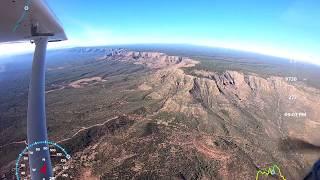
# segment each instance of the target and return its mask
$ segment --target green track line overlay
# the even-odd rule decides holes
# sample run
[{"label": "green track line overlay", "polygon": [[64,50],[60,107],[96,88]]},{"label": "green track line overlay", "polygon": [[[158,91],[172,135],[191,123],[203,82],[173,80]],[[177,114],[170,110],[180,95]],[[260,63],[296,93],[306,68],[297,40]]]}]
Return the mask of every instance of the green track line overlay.
[{"label": "green track line overlay", "polygon": [[266,169],[264,169],[257,171],[256,178],[256,180],[259,180],[259,177],[262,176],[275,176],[275,175],[279,176],[279,179],[284,180],[286,180],[285,176],[282,173],[280,169],[277,165],[274,165]]}]

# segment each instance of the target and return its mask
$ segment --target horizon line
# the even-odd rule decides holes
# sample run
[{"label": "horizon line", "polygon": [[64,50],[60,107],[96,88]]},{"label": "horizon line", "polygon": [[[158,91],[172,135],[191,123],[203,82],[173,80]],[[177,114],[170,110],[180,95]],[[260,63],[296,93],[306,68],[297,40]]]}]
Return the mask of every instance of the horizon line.
[{"label": "horizon line", "polygon": [[[48,51],[53,50],[60,50],[73,48],[90,47],[116,46],[123,46],[144,45],[175,45],[196,46],[206,48],[213,48],[222,49],[241,52],[255,54],[259,55],[272,57],[284,59],[289,61],[291,60],[296,62],[300,62],[320,66],[320,59],[314,59],[314,62],[310,59],[296,57],[296,58],[278,54],[274,53],[263,52],[263,51],[250,50],[250,48],[239,48],[227,46],[222,46],[210,44],[202,43],[191,43],[185,42],[187,43],[181,42],[143,42],[139,43],[135,42],[131,43],[127,42],[129,43],[113,43],[107,44],[109,43],[93,44],[85,45],[79,44],[81,45],[77,45],[71,44],[73,45],[57,46],[49,46],[53,44],[54,43],[48,43]],[[2,57],[6,57],[25,54],[32,53],[34,49],[35,48],[24,48],[24,50],[19,51],[20,49],[16,51],[7,52],[3,51],[0,51],[5,53],[0,53],[0,58]],[[12,45],[31,43],[27,42],[18,42],[16,43],[0,43],[0,48],[1,50],[1,46],[14,46]],[[62,42],[67,42],[68,41],[64,41]]]}]

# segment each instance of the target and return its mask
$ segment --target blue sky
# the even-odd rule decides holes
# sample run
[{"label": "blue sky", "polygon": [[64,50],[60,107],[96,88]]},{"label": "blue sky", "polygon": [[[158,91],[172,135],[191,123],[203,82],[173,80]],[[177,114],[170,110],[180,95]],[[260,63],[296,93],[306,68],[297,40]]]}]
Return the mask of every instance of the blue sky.
[{"label": "blue sky", "polygon": [[296,59],[301,59],[320,64],[320,0],[217,0],[194,0],[190,1],[184,0],[124,0],[94,0],[90,1],[70,0],[47,0],[48,4],[58,17],[65,28],[69,41],[63,43],[52,45],[52,47],[115,44],[150,43],[184,43],[223,47],[257,52]]}]

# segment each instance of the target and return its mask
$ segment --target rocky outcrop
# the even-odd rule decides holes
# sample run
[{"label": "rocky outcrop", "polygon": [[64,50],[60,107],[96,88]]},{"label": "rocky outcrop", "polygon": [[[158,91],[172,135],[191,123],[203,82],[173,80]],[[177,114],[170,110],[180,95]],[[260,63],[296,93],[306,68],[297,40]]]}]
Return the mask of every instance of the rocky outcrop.
[{"label": "rocky outcrop", "polygon": [[[136,86],[136,91],[144,93],[143,98],[148,105],[136,111],[145,116],[130,128],[126,135],[118,136],[126,140],[121,140],[125,145],[120,149],[126,149],[119,158],[119,145],[111,145],[103,141],[101,153],[105,151],[115,152],[112,156],[118,159],[128,158],[129,163],[110,161],[119,169],[107,171],[103,177],[119,177],[117,172],[124,169],[128,176],[131,177],[138,172],[144,175],[140,177],[151,178],[143,173],[160,167],[166,169],[177,168],[182,178],[189,179],[196,177],[211,179],[247,179],[254,178],[257,169],[261,169],[271,163],[280,164],[287,179],[301,179],[317,158],[318,151],[315,147],[319,146],[320,129],[320,91],[304,84],[290,83],[283,77],[276,76],[262,77],[261,75],[228,70],[224,72],[217,72],[202,70],[196,68],[185,71],[184,67],[193,66],[199,62],[186,57],[172,56],[157,52],[139,52],[122,49],[115,49],[103,60],[110,61],[120,61],[148,66],[151,70],[141,83]],[[188,163],[195,164],[199,163],[199,169],[194,171],[183,165]],[[172,172],[165,172],[164,174],[156,173],[155,179],[161,179]],[[97,164],[102,165],[107,163],[98,163],[101,157],[109,159],[110,153],[98,157]],[[300,144],[311,144],[312,149],[306,149]],[[132,156],[132,154],[144,154],[141,156]],[[174,159],[177,157],[189,157],[180,159]],[[206,164],[203,168],[200,164]],[[160,160],[165,157],[164,161]]]},{"label": "rocky outcrop", "polygon": [[196,63],[196,61],[194,61],[188,58],[184,58],[179,56],[171,56],[164,53],[156,52],[149,52],[131,51],[124,49],[114,49],[106,56],[105,60],[114,60],[132,62],[136,64],[142,64],[154,69],[157,68],[161,68],[180,65],[185,64]]},{"label": "rocky outcrop", "polygon": [[[286,179],[302,179],[319,157],[320,118],[320,90],[312,88],[305,84],[288,82],[285,77],[273,76],[267,77],[248,72],[230,71],[218,72],[203,70],[198,67],[186,68],[199,63],[187,57],[171,56],[157,52],[130,51],[125,49],[115,49],[111,50],[82,48],[79,53],[100,56],[84,67],[82,62],[76,72],[74,68],[58,69],[66,73],[56,76],[54,87],[47,92],[48,119],[50,139],[62,145],[72,156],[67,173],[75,179],[238,179],[255,179],[257,170],[266,168],[277,163]],[[23,141],[18,140],[0,147],[0,153],[8,155],[1,157],[0,172],[2,178],[12,179],[14,175],[15,157],[25,145]],[[3,113],[3,119],[13,125],[2,134],[12,136],[12,130],[23,132],[11,117],[18,113],[18,105],[6,108],[10,113]]]},{"label": "rocky outcrop", "polygon": [[[286,162],[284,156],[288,156],[288,152],[282,151],[278,143],[288,143],[288,141],[282,141],[281,139],[291,138],[300,140],[318,146],[320,139],[320,132],[315,129],[320,129],[320,113],[318,110],[320,107],[320,97],[319,90],[302,85],[288,83],[285,78],[273,76],[269,77],[262,77],[256,74],[246,74],[235,71],[227,71],[220,73],[200,70],[194,70],[188,75],[180,68],[172,69],[164,68],[151,75],[146,83],[148,86],[153,88],[148,97],[164,101],[163,107],[158,112],[182,113],[191,118],[199,118],[198,130],[217,135],[236,137],[245,140],[247,145],[254,147],[258,151],[264,152],[271,150],[277,152],[274,154],[259,154],[266,157],[263,161],[256,153],[245,150],[249,157],[253,159],[254,163],[259,164],[267,159],[274,158],[279,162]],[[295,155],[290,154],[300,165],[305,164],[311,165],[317,158],[301,152]],[[290,146],[289,143],[284,146]],[[307,161],[305,157],[309,157]]]}]

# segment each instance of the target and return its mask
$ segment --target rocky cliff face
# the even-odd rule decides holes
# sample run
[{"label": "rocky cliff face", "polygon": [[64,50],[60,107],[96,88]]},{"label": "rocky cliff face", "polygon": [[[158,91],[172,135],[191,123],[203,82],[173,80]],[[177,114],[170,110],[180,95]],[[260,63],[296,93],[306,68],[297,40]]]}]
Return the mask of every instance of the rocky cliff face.
[{"label": "rocky cliff face", "polygon": [[172,66],[182,63],[192,63],[191,59],[177,56],[170,56],[166,54],[157,52],[140,52],[130,51],[123,49],[113,49],[106,57],[101,59],[110,60],[116,60],[130,62],[137,64],[141,64],[145,65],[150,68],[156,69],[158,68],[162,68]]},{"label": "rocky cliff face", "polygon": [[[255,179],[258,170],[277,163],[286,179],[302,179],[319,156],[320,128],[320,90],[309,87],[302,83],[293,83],[285,77],[275,76],[267,77],[247,72],[227,71],[221,73],[193,68],[187,68],[197,65],[198,61],[185,57],[172,56],[156,52],[139,52],[122,49],[114,49],[108,54],[96,59],[98,69],[85,69],[95,72],[93,76],[79,77],[69,82],[66,78],[61,85],[66,84],[66,88],[61,88],[47,93],[48,101],[49,122],[51,126],[53,139],[71,152],[72,159],[68,165],[73,168],[68,170],[70,175],[75,179],[229,179]],[[68,124],[68,132],[60,131],[61,126],[55,127],[56,123]],[[50,121],[50,111],[54,112],[51,118],[56,118],[56,121]],[[101,70],[102,64],[107,70]],[[66,133],[63,135],[54,132]],[[109,73],[102,72],[109,70]]]},{"label": "rocky cliff face", "polygon": [[[121,52],[123,56],[143,62],[152,62],[152,67],[158,67],[157,71],[149,76],[143,86],[150,92],[146,97],[159,101],[162,105],[154,114],[164,113],[182,114],[186,117],[183,121],[194,121],[195,126],[190,127],[190,136],[195,136],[187,140],[194,143],[188,147],[194,149],[207,158],[216,160],[223,164],[217,173],[222,177],[236,177],[240,174],[249,174],[271,162],[281,164],[288,177],[301,178],[309,166],[318,158],[319,152],[306,149],[299,142],[305,142],[319,147],[320,127],[320,91],[302,84],[293,84],[287,81],[285,77],[272,76],[267,78],[254,74],[246,74],[234,71],[226,71],[222,74],[201,70],[195,70],[188,74],[181,69],[184,65],[176,66],[184,63],[185,58],[168,56],[161,53],[135,52]],[[168,125],[171,121],[161,119],[158,123]],[[244,167],[248,168],[251,172],[242,172]],[[180,141],[176,145],[187,143]],[[225,141],[229,142],[223,145],[219,144]],[[188,59],[195,65],[196,61]]]}]

